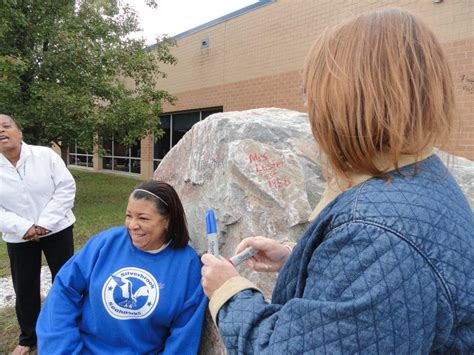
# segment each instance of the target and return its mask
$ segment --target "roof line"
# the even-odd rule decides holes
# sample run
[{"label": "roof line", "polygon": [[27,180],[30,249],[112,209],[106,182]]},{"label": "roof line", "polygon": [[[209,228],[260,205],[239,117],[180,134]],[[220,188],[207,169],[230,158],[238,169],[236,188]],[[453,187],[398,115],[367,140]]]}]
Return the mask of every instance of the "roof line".
[{"label": "roof line", "polygon": [[[188,30],[178,34],[170,37],[170,39],[178,40],[182,38],[192,34],[203,30],[213,26],[229,20],[242,15],[246,13],[269,4],[276,0],[258,0],[258,2],[247,6],[220,17]],[[147,47],[144,49],[148,50],[152,49],[160,43],[156,43]]]}]

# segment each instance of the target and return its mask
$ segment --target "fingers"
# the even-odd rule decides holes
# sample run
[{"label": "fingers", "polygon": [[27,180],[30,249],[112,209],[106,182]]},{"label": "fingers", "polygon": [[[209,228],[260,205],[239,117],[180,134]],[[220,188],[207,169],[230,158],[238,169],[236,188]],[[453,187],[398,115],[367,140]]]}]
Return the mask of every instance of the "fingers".
[{"label": "fingers", "polygon": [[219,261],[220,260],[213,255],[208,253],[202,255],[201,260],[203,264],[202,268],[201,269],[201,275],[205,278],[209,273],[212,267],[215,263]]},{"label": "fingers", "polygon": [[45,235],[49,233],[51,232],[47,229],[43,227],[39,226],[35,226],[35,230],[37,235]]},{"label": "fingers", "polygon": [[226,265],[231,265],[228,261],[228,260],[221,256],[217,257],[211,254],[207,253],[206,253],[202,255],[201,260],[204,265],[204,267],[209,267],[217,265],[218,266],[223,264]]},{"label": "fingers", "polygon": [[29,241],[33,239],[37,238],[37,236],[33,228],[33,231],[30,231],[30,230],[24,235],[22,239],[25,240]]},{"label": "fingers", "polygon": [[39,241],[39,236],[35,234],[31,235],[26,235],[21,239],[29,241],[35,240],[33,241]]},{"label": "fingers", "polygon": [[36,234],[35,231],[35,225],[32,225],[26,232],[22,238],[24,240],[29,240]]},{"label": "fingers", "polygon": [[220,260],[213,255],[209,253],[206,253],[202,255],[201,260],[204,265],[211,265],[214,263],[219,261]]},{"label": "fingers", "polygon": [[203,280],[207,278],[208,276],[209,271],[209,267],[207,266],[202,266],[201,271],[201,275]]},{"label": "fingers", "polygon": [[50,233],[50,230],[40,226],[32,225],[21,239],[29,241],[32,240],[39,241],[40,237],[49,233]]},{"label": "fingers", "polygon": [[200,258],[204,266],[201,269],[201,276],[202,274],[201,282],[205,293],[208,297],[212,297],[215,290],[216,290],[229,279],[235,276],[239,275],[235,269],[226,259],[221,256],[217,257],[211,254],[207,253]]},{"label": "fingers", "polygon": [[274,265],[273,265],[269,263],[257,262],[253,262],[253,270],[257,271],[258,272],[274,272],[275,270]]},{"label": "fingers", "polygon": [[246,249],[246,248],[250,246],[250,241],[252,238],[251,236],[250,238],[246,238],[240,242],[237,246],[235,253],[236,254],[240,253],[241,252]]},{"label": "fingers", "polygon": [[274,264],[270,262],[262,262],[251,259],[250,258],[247,262],[247,266],[257,272],[277,272],[279,268]]},{"label": "fingers", "polygon": [[240,253],[242,251],[248,247],[252,247],[259,250],[263,250],[268,249],[268,248],[274,240],[261,236],[256,236],[254,237],[250,237],[246,238],[239,243],[236,249],[236,254]]},{"label": "fingers", "polygon": [[255,261],[250,258],[250,259],[246,261],[246,265],[250,268],[254,270],[256,269],[254,269],[255,265]]}]

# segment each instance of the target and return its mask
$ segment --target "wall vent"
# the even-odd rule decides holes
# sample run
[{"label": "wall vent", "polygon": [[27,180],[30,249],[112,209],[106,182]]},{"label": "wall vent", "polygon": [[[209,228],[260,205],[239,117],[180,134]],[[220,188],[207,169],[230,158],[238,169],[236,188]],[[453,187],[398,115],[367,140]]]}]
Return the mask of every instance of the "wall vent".
[{"label": "wall vent", "polygon": [[209,37],[204,37],[206,38],[202,38],[201,41],[201,48],[208,48],[209,46]]}]

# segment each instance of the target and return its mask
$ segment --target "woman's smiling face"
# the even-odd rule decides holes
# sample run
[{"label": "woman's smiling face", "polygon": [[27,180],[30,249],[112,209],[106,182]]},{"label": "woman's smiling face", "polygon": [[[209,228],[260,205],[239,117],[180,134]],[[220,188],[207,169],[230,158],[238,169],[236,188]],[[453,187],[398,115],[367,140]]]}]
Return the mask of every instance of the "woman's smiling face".
[{"label": "woman's smiling face", "polygon": [[125,224],[129,232],[133,245],[139,249],[147,251],[159,249],[165,242],[165,238],[169,222],[169,218],[158,213],[153,202],[145,199],[135,199],[131,196],[129,199],[126,213]]}]

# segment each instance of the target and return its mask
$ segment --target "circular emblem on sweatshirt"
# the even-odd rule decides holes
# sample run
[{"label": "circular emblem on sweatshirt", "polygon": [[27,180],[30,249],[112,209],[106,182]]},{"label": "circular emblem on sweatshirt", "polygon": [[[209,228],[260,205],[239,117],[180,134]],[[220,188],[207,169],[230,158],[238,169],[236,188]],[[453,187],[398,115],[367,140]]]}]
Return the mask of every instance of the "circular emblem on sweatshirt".
[{"label": "circular emblem on sweatshirt", "polygon": [[102,291],[102,299],[106,310],[114,318],[123,320],[130,319],[140,319],[145,318],[153,312],[157,305],[159,298],[159,286],[155,278],[148,272],[142,269],[131,267],[127,267],[119,270],[110,275],[104,284]]}]

